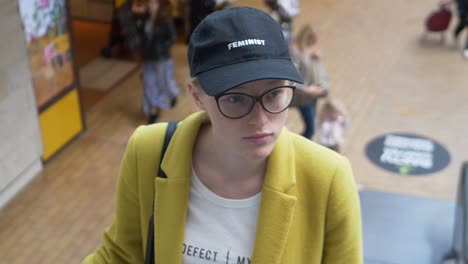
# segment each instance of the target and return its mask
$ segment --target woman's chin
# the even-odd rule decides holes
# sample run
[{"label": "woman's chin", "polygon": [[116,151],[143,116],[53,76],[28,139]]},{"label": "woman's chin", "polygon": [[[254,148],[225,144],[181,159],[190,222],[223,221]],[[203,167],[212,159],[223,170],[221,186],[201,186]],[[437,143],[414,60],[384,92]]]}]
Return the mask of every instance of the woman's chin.
[{"label": "woman's chin", "polygon": [[253,149],[250,150],[245,156],[246,158],[251,159],[262,160],[268,158],[268,157],[271,153],[273,149],[273,146],[266,145],[266,146],[257,147]]}]

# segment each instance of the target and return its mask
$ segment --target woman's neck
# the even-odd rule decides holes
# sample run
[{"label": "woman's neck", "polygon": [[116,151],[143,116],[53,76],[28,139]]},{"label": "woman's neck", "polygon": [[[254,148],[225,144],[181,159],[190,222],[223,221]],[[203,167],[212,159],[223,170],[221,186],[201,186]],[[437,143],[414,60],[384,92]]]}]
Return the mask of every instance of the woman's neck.
[{"label": "woman's neck", "polygon": [[198,177],[211,191],[225,198],[234,199],[240,199],[252,196],[260,192],[263,184],[264,175],[266,170],[266,160],[256,160],[248,159],[240,155],[233,155],[226,152],[222,146],[212,135],[209,125],[203,125],[200,129],[199,135],[196,142],[193,153],[193,165]]}]

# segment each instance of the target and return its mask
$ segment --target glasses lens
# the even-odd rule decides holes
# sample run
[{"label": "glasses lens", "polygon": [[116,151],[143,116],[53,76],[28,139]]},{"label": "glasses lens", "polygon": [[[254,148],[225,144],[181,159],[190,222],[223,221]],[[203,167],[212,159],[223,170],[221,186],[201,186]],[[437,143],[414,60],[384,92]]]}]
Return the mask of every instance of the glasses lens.
[{"label": "glasses lens", "polygon": [[290,104],[293,97],[294,91],[295,90],[291,87],[280,87],[271,90],[267,93],[262,96],[262,103],[265,108],[268,112],[274,113],[278,113],[286,109]]},{"label": "glasses lens", "polygon": [[250,110],[254,102],[253,98],[247,95],[232,93],[222,95],[222,96],[218,98],[218,102],[219,110],[226,116],[232,118],[237,118],[246,115]]}]

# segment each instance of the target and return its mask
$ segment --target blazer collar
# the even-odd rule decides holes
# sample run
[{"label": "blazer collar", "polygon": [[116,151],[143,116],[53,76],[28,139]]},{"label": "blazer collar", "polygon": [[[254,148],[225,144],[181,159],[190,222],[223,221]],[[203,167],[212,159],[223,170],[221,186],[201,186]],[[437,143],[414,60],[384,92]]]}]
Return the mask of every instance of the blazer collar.
[{"label": "blazer collar", "polygon": [[286,128],[284,128],[278,139],[276,144],[273,150],[268,159],[268,163],[264,185],[280,192],[287,193],[290,188],[296,184],[295,171],[294,161],[295,157],[294,156],[293,145],[290,138],[291,134]]},{"label": "blazer collar", "polygon": [[192,151],[201,125],[208,120],[207,114],[204,112],[197,112],[187,117],[187,118],[180,122],[170,142],[166,151],[165,156],[161,164],[161,166],[169,179],[180,178],[188,178],[190,177],[192,162]]}]

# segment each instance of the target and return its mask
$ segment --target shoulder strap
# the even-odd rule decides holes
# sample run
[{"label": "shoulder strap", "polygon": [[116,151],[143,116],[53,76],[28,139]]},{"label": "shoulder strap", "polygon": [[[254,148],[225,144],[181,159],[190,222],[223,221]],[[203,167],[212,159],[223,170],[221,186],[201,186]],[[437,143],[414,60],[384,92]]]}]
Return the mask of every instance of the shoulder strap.
[{"label": "shoulder strap", "polygon": [[157,177],[166,178],[167,178],[167,176],[161,167],[161,163],[164,157],[166,150],[173,135],[177,127],[178,122],[169,122],[168,125],[165,135],[164,141],[162,149],[160,156],[160,160],[158,168],[158,172]]},{"label": "shoulder strap", "polygon": [[[155,261],[154,254],[154,214],[152,213],[149,220],[147,240],[146,249],[145,264],[154,264],[154,259]],[[169,122],[167,128],[164,139],[163,145],[160,156],[160,160],[158,168],[158,173],[156,177],[167,178],[167,176],[161,167],[161,163],[164,157],[166,150],[173,135],[177,127],[178,122]],[[152,208],[154,208],[154,194],[153,197],[153,204]]]}]

